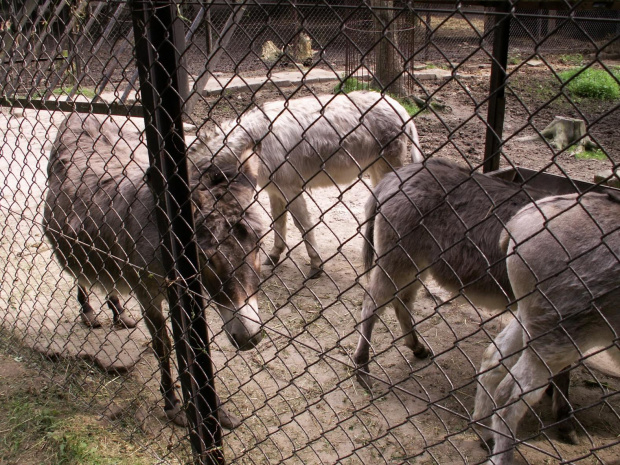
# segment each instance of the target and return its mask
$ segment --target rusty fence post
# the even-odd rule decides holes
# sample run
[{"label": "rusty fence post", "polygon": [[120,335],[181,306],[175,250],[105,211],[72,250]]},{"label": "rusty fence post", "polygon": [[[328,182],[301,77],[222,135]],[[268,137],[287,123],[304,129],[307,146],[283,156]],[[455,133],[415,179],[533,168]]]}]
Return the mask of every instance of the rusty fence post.
[{"label": "rusty fence post", "polygon": [[140,95],[144,111],[147,143],[151,167],[148,173],[148,180],[157,201],[157,220],[162,240],[162,259],[167,272],[169,305],[180,377],[190,430],[190,438],[196,464],[223,464],[221,429],[216,415],[217,403],[202,292],[199,263],[198,247],[194,239],[194,226],[182,118],[185,93],[183,89],[186,72],[181,66],[184,41],[182,25],[177,16],[176,4],[170,1],[152,0],[131,0],[137,64],[140,80]]},{"label": "rusty fence post", "polygon": [[483,171],[488,172],[498,170],[500,164],[505,107],[505,97],[506,73],[507,67],[512,5],[508,2],[504,2],[499,6],[497,6],[494,18],[493,56],[490,79],[487,125]]}]

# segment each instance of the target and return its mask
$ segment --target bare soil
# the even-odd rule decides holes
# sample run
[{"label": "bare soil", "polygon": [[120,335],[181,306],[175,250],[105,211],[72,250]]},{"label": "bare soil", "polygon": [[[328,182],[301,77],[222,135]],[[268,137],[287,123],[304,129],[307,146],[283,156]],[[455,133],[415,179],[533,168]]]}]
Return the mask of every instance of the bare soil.
[{"label": "bare soil", "polygon": [[[219,393],[229,409],[244,419],[241,427],[224,435],[225,454],[229,462],[259,464],[278,463],[478,463],[487,456],[469,425],[476,385],[474,377],[484,349],[509,320],[507,316],[491,318],[492,313],[455,300],[438,306],[427,294],[418,299],[414,312],[418,332],[435,356],[417,361],[401,342],[399,326],[391,310],[384,313],[373,334],[372,372],[378,379],[376,391],[372,397],[355,382],[351,357],[357,342],[356,326],[365,289],[360,256],[362,241],[358,231],[369,189],[365,182],[307,192],[313,218],[322,219],[316,229],[325,272],[318,280],[304,279],[310,265],[298,231],[290,221],[287,257],[274,269],[263,267],[260,301],[266,336],[257,351],[235,352],[221,331],[221,323],[214,311],[208,311]],[[157,364],[148,348],[148,336],[143,322],[134,330],[84,329],[79,323],[72,282],[60,272],[40,231],[41,196],[45,186],[46,152],[60,118],[27,112],[26,118],[4,117],[4,123],[21,147],[3,168],[4,178],[1,257],[4,265],[0,301],[11,311],[0,324],[25,341],[60,345],[66,353],[78,355],[85,339],[93,345],[132,353],[136,363],[130,374],[114,375],[114,382],[91,386],[93,394],[119,406],[113,417],[120,425],[135,425],[147,435],[146,445],[158,446],[168,463],[187,461],[185,430],[164,425],[157,382]],[[586,118],[592,134],[616,164],[620,159],[620,115],[615,104],[583,101],[574,106],[564,97],[551,101],[556,86],[547,70],[525,68],[512,79],[507,98],[503,162],[592,182],[594,172],[613,167],[611,161],[577,160],[567,153],[557,155],[545,144],[522,144],[512,140],[544,127],[557,115]],[[580,445],[570,446],[557,442],[547,399],[533,408],[521,427],[518,463],[554,463],[560,459],[577,463],[618,463],[620,426],[620,380],[582,366],[573,370],[571,399],[580,427]],[[471,68],[457,81],[427,85],[451,110],[443,112],[424,112],[415,118],[425,155],[451,158],[478,167],[484,154],[488,69]],[[333,83],[210,98],[195,109],[193,121],[232,119],[251,105],[278,98],[332,92]],[[262,192],[257,199],[264,208],[264,224],[270,224],[268,199]],[[431,294],[443,300],[450,297],[432,281],[427,284]],[[273,237],[267,233],[262,250],[269,251]],[[132,298],[127,303],[135,317],[140,312]]]}]

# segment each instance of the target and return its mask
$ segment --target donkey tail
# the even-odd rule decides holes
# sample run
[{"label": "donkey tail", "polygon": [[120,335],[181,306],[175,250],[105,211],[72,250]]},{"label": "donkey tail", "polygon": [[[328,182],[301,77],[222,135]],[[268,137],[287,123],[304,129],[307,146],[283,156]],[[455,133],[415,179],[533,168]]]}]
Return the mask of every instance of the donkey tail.
[{"label": "donkey tail", "polygon": [[412,118],[407,124],[407,132],[413,143],[412,146],[411,153],[412,163],[420,163],[424,161],[424,158],[421,151],[418,133]]},{"label": "donkey tail", "polygon": [[365,271],[368,271],[373,265],[375,248],[374,247],[374,232],[375,220],[377,212],[378,201],[375,194],[370,195],[365,206],[366,220],[363,236],[364,240],[362,250],[362,257]]}]

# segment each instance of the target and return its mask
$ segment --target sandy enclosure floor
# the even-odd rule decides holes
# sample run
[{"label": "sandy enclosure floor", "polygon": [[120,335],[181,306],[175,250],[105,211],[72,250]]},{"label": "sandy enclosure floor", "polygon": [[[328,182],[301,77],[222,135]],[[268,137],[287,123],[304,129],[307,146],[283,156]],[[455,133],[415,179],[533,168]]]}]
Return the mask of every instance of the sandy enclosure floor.
[{"label": "sandy enclosure floor", "polygon": [[[435,356],[425,361],[416,360],[400,340],[400,330],[391,309],[384,313],[374,332],[372,372],[380,381],[373,397],[360,388],[353,375],[351,358],[357,342],[356,326],[364,293],[360,253],[362,241],[359,231],[369,187],[360,182],[349,188],[313,190],[307,200],[314,218],[323,220],[316,229],[326,272],[317,280],[304,280],[309,264],[299,233],[289,219],[288,256],[274,269],[263,267],[260,301],[266,336],[257,351],[235,352],[221,331],[221,323],[215,311],[208,311],[219,392],[229,409],[244,419],[243,426],[224,435],[225,454],[229,462],[242,463],[422,463],[478,463],[486,458],[472,429],[468,427],[474,402],[476,369],[491,338],[508,323],[508,316],[488,320],[491,315],[458,300],[439,305],[427,295],[419,296],[415,310],[418,332]],[[102,307],[103,329],[89,330],[80,325],[73,281],[58,268],[40,228],[48,153],[63,115],[26,110],[23,118],[0,114],[3,142],[0,160],[0,205],[2,281],[0,304],[5,310],[0,325],[18,340],[41,350],[121,367],[134,365],[129,374],[111,375],[108,383],[93,386],[92,410],[120,406],[119,422],[128,429],[137,428],[146,433],[143,440],[170,463],[183,463],[187,457],[184,429],[165,425],[157,380],[158,372],[143,321],[134,330],[113,330],[101,296],[95,295],[94,308]],[[582,463],[614,463],[620,451],[617,441],[620,434],[620,381],[582,367],[573,371],[571,399],[580,425],[581,445],[571,447],[554,440],[556,432],[551,427],[538,434],[542,424],[552,424],[548,398],[525,419],[519,436],[528,442],[519,447],[520,463],[555,463],[555,458]],[[423,143],[429,148],[444,135],[434,129],[439,123],[426,114],[418,123]],[[438,299],[448,299],[448,295],[431,281],[427,288]],[[264,208],[264,225],[270,223],[268,199],[262,193],[258,200]],[[129,299],[128,306],[135,317],[141,315],[135,300]],[[454,113],[446,118],[461,118],[457,100],[453,101]],[[273,235],[268,234],[262,248],[269,251]],[[87,368],[82,382],[89,382]]]}]

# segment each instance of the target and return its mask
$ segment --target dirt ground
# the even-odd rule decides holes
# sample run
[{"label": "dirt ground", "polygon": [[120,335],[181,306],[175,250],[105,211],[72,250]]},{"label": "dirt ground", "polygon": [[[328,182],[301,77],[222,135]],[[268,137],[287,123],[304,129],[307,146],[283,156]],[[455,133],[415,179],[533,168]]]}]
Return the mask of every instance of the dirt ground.
[{"label": "dirt ground", "polygon": [[[325,273],[317,280],[304,280],[309,261],[296,227],[289,223],[288,256],[274,269],[263,267],[260,301],[266,336],[257,351],[235,352],[221,331],[221,323],[214,311],[208,311],[219,392],[227,407],[243,419],[241,427],[224,435],[226,460],[239,464],[378,463],[479,463],[486,454],[468,423],[473,409],[476,369],[491,338],[509,321],[507,316],[488,320],[492,313],[455,300],[438,306],[427,296],[419,296],[414,313],[418,332],[435,356],[425,361],[415,360],[402,343],[398,325],[392,311],[385,312],[373,335],[372,373],[382,381],[372,397],[355,382],[351,357],[357,342],[356,326],[364,293],[360,253],[362,241],[358,231],[369,189],[362,183],[307,192],[312,218],[321,219],[317,232]],[[62,116],[27,111],[24,119],[2,114],[8,137],[16,147],[11,157],[3,152],[0,185],[4,186],[0,202],[3,228],[0,249],[3,271],[0,301],[9,310],[0,325],[20,341],[96,363],[97,357],[84,357],[84,340],[99,357],[124,358],[123,364],[135,364],[129,373],[111,374],[91,386],[93,397],[92,408],[103,414],[113,403],[115,422],[130,430],[141,431],[140,440],[145,447],[165,444],[163,458],[171,464],[187,461],[187,447],[178,444],[187,434],[182,429],[164,425],[157,383],[157,365],[148,347],[147,332],[143,323],[133,330],[111,330],[109,319],[102,329],[88,330],[79,325],[73,283],[59,270],[39,229],[47,152]],[[620,160],[620,116],[615,103],[603,104],[584,100],[573,106],[565,97],[546,104],[559,87],[544,69],[525,68],[510,81],[504,136],[510,138],[503,155],[515,165],[565,175],[591,182],[595,173],[612,167],[610,161],[580,160],[569,154],[554,155],[548,146],[515,142],[513,138],[534,133],[529,124],[541,129],[557,115],[588,118],[591,133],[616,163]],[[591,368],[579,367],[573,370],[571,400],[579,424],[581,444],[574,446],[558,443],[546,399],[522,423],[517,463],[618,463],[620,426],[620,381]],[[463,69],[458,82],[427,84],[451,110],[419,114],[415,120],[425,155],[480,164],[484,149],[488,69]],[[255,95],[241,93],[210,100],[196,108],[194,121],[231,118],[251,104],[283,97],[281,92],[270,88]],[[297,96],[333,91],[333,83],[284,90]],[[265,226],[270,224],[268,198],[260,194]],[[440,300],[450,297],[431,281],[427,289]],[[88,377],[75,372],[72,381],[88,383]],[[133,315],[139,316],[138,306],[131,298],[128,303]],[[268,252],[273,237],[268,233],[262,248]]]}]

